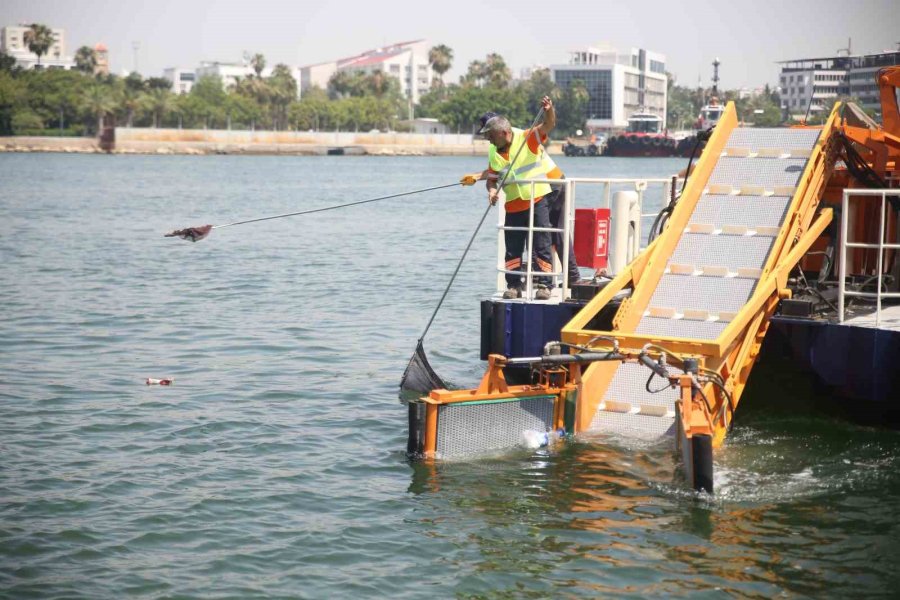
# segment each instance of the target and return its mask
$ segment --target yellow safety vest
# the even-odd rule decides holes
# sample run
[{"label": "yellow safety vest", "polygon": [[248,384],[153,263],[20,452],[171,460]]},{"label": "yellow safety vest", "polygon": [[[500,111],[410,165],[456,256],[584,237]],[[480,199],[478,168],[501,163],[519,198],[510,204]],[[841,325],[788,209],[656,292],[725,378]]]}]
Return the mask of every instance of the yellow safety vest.
[{"label": "yellow safety vest", "polygon": [[[532,200],[532,184],[516,184],[515,180],[547,178],[549,173],[558,167],[549,156],[543,146],[539,144],[537,153],[532,152],[528,146],[524,130],[512,128],[512,140],[509,147],[508,157],[515,159],[515,164],[510,166],[510,161],[502,156],[492,143],[489,152],[489,167],[498,173],[501,180],[508,169],[512,168],[512,172],[507,178],[503,187],[506,202],[522,199],[527,200]],[[540,198],[550,193],[551,189],[550,185],[545,183],[533,184],[534,198]]]}]

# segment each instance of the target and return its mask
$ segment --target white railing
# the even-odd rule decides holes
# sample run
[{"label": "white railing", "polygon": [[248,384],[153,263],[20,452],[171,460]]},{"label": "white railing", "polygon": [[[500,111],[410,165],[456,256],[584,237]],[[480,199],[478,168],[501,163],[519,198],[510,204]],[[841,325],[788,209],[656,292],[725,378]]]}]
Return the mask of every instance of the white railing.
[{"label": "white railing", "polygon": [[[876,298],[875,325],[880,326],[882,298],[900,298],[900,293],[882,292],[883,282],[884,250],[889,249],[900,250],[900,244],[894,243],[885,243],[886,225],[886,204],[888,196],[900,197],[900,189],[844,189],[843,194],[840,236],[841,242],[839,264],[839,290],[838,305],[839,321],[844,322],[846,296],[855,297]],[[881,201],[877,244],[854,242],[848,241],[849,203],[851,197],[880,197]],[[846,271],[847,248],[870,249],[877,249],[877,264],[875,277],[877,283],[876,292],[848,291],[846,287]]]},{"label": "white railing", "polygon": [[[562,232],[564,240],[571,239],[574,223],[576,192],[577,186],[601,186],[600,202],[585,200],[580,203],[581,208],[613,208],[614,192],[629,191],[637,193],[637,206],[626,215],[618,214],[621,210],[611,210],[610,234],[614,239],[608,245],[611,257],[615,252],[626,254],[624,260],[610,261],[610,267],[614,264],[624,266],[632,261],[646,242],[642,235],[641,220],[655,218],[659,209],[668,204],[672,197],[672,185],[678,181],[670,178],[568,178],[563,180],[537,179],[518,180],[520,184],[531,184],[533,190],[534,184],[545,183],[555,185],[564,184],[566,193],[565,210],[566,217],[563,229],[534,227],[534,204],[529,209],[528,227],[506,227],[502,198],[499,203],[498,220],[497,291],[501,293],[506,289],[505,275],[516,273],[525,276],[525,298],[533,298],[533,267],[531,258],[534,232]],[[526,267],[522,272],[505,269],[505,251],[504,232],[508,230],[518,230],[527,232],[524,256],[529,257],[525,262]],[[554,270],[549,273],[538,273],[538,275],[554,277],[554,285],[562,289],[561,300],[569,297],[568,277],[569,247],[567,242],[563,247],[561,264],[557,257],[553,256]],[[656,202],[658,197],[657,212],[643,213],[642,208],[647,194]],[[627,232],[627,239],[622,233],[614,235],[616,231]],[[638,213],[640,218],[628,219]],[[607,270],[610,276],[615,275],[614,271]],[[633,219],[634,227],[629,227]]]}]

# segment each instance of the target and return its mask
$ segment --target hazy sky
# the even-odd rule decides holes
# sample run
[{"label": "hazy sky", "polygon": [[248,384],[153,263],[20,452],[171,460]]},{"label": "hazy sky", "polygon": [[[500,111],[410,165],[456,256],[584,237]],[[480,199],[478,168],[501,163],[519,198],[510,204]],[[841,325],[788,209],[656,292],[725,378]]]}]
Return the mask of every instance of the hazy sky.
[{"label": "hazy sky", "polygon": [[472,60],[482,59],[490,52],[500,53],[516,74],[524,66],[566,63],[569,51],[606,40],[619,48],[641,47],[667,55],[667,68],[683,85],[710,84],[713,58],[720,57],[721,85],[726,88],[751,87],[777,83],[778,60],[832,55],[851,38],[854,54],[896,49],[900,38],[900,0],[751,0],[738,3],[721,0],[616,0],[557,0],[549,2],[494,0],[451,0],[447,2],[402,2],[393,0],[297,1],[253,0],[0,0],[0,25],[37,22],[66,29],[68,54],[73,55],[77,47],[103,41],[109,48],[112,71],[117,73],[134,68],[136,41],[138,67],[143,76],[157,76],[170,65],[193,69],[201,60],[238,62],[244,51],[264,54],[270,66],[280,62],[293,66],[329,61],[390,43],[420,39],[448,45],[454,52],[453,68],[444,80],[454,82]]}]

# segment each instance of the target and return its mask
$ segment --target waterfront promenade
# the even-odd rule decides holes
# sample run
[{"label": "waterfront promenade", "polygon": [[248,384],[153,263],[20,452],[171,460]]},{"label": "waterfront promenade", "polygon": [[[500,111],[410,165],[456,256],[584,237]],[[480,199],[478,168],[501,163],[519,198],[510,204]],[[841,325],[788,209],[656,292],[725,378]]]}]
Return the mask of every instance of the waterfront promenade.
[{"label": "waterfront promenade", "polygon": [[[218,154],[289,155],[325,155],[331,153],[342,153],[346,155],[447,156],[487,155],[487,141],[475,138],[470,134],[439,134],[356,132],[296,132],[160,129],[142,128],[116,128],[114,154],[182,154],[195,155]],[[0,152],[34,152],[103,153],[98,139],[93,137],[0,137]],[[558,144],[550,152],[558,152]]]}]

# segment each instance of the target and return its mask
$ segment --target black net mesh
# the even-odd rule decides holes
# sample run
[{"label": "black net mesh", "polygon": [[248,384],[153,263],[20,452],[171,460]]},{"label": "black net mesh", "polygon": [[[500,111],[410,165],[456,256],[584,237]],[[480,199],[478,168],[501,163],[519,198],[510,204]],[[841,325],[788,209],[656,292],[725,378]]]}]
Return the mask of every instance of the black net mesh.
[{"label": "black net mesh", "polygon": [[446,388],[446,385],[441,378],[437,375],[428,362],[423,346],[422,340],[419,340],[415,351],[401,379],[400,386],[401,392],[414,392],[422,394],[426,394],[435,389]]}]

